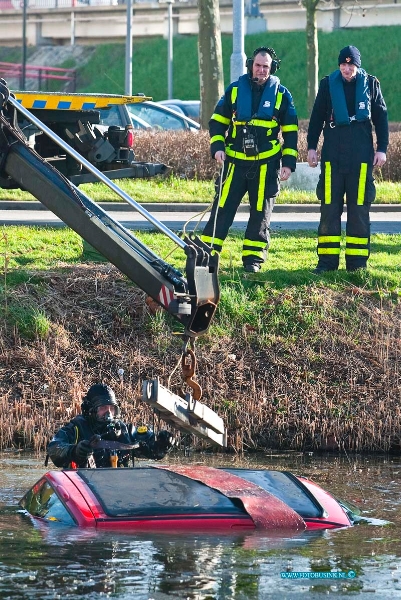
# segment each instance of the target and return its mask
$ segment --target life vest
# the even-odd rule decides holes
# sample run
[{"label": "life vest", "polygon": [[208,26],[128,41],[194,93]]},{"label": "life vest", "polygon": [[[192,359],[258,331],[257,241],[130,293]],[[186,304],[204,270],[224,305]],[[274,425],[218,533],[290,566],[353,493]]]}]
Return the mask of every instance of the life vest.
[{"label": "life vest", "polygon": [[236,120],[247,122],[254,118],[268,121],[272,120],[280,81],[278,77],[274,76],[269,77],[264,88],[258,110],[256,115],[252,115],[252,91],[249,78],[249,75],[245,74],[238,79],[238,92],[236,104],[237,108]]},{"label": "life vest", "polygon": [[[343,84],[343,78],[339,69],[329,75],[329,89],[334,115],[334,123],[336,126],[349,125],[351,121],[346,102]],[[356,121],[361,122],[368,120],[372,117],[370,108],[371,104],[368,75],[364,69],[358,69],[356,77],[355,111],[355,115],[351,115]]]}]

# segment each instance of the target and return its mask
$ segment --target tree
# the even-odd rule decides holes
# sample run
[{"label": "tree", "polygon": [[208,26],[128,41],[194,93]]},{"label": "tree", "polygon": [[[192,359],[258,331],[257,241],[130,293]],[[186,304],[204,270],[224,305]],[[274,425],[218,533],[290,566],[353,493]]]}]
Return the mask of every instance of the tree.
[{"label": "tree", "polygon": [[307,54],[307,105],[309,113],[311,112],[318,89],[318,69],[319,59],[317,28],[317,17],[316,19],[317,6],[320,0],[302,0],[302,4],[306,10],[306,32]]},{"label": "tree", "polygon": [[208,122],[213,112],[217,102],[224,92],[224,85],[222,51],[220,21],[219,4],[218,0],[199,0],[198,4],[199,10],[198,62],[199,60],[200,86],[201,113],[200,122],[203,128],[208,128]]}]

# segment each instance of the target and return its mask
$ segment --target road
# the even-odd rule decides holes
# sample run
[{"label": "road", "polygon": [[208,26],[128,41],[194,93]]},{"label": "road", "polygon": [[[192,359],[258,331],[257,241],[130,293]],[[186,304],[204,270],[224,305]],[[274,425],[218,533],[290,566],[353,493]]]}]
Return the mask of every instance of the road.
[{"label": "road", "polygon": [[[0,225],[31,225],[57,227],[64,226],[63,222],[55,215],[38,202],[0,202]],[[271,230],[317,230],[319,219],[319,207],[315,205],[276,205],[272,217]],[[196,225],[199,219],[198,213],[204,209],[206,205],[153,205],[145,204],[144,207],[160,221],[173,231],[182,230],[187,222],[186,230],[192,231]],[[401,233],[401,205],[373,205],[371,213],[371,233],[380,233],[397,234]],[[128,205],[117,206],[109,203],[100,206],[106,207],[110,216],[119,221],[127,228],[138,230],[155,229],[148,221]],[[246,227],[248,216],[247,206],[242,206],[236,216],[233,228],[244,231]],[[341,220],[345,228],[346,213]]]}]

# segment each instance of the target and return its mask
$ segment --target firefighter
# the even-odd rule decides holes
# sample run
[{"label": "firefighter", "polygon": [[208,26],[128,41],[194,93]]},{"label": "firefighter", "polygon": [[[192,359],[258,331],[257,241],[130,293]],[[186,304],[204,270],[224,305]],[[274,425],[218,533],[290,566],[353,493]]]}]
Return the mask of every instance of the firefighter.
[{"label": "firefighter", "polygon": [[[291,94],[274,74],[279,68],[280,62],[273,48],[261,47],[256,49],[246,63],[247,72],[229,86],[217,104],[209,123],[211,154],[219,165],[224,165],[215,185],[216,192],[210,217],[201,237],[204,242],[220,252],[239,205],[246,192],[249,196],[250,214],[243,242],[242,261],[246,272],[258,272],[265,260],[270,239],[269,227],[274,204],[280,188],[280,180],[285,181],[296,168],[298,128],[298,121]],[[283,145],[277,140],[281,129]]]},{"label": "firefighter", "polygon": [[[321,80],[310,119],[307,138],[308,148],[308,164],[314,168],[318,163],[317,146],[322,129],[324,138],[321,154],[321,172],[316,190],[317,196],[321,203],[321,212],[317,244],[318,263],[314,273],[319,274],[324,272],[337,270],[339,266],[341,234],[341,219],[345,196],[347,207],[345,259],[347,272],[366,268],[370,251],[370,207],[376,196],[373,174],[373,166],[382,167],[386,160],[386,153],[389,139],[387,110],[378,79],[361,68],[361,54],[355,46],[347,46],[340,51],[338,59],[339,69]],[[377,140],[376,153],[373,145],[372,122],[375,129]]]},{"label": "firefighter", "polygon": [[[107,448],[107,442],[112,442],[127,445],[136,445],[135,455],[155,459],[163,458],[172,444],[172,437],[169,431],[164,430],[160,431],[157,437],[149,427],[145,426],[136,427],[127,425],[119,419],[120,411],[114,392],[109,386],[102,384],[95,384],[90,387],[81,404],[81,414],[75,417],[58,431],[50,442],[47,449],[48,455],[56,466],[64,468],[107,467],[115,466],[120,467],[127,467],[133,455],[131,449],[120,449],[116,450]],[[117,465],[112,461],[115,456]],[[101,441],[106,443],[102,446]]]}]

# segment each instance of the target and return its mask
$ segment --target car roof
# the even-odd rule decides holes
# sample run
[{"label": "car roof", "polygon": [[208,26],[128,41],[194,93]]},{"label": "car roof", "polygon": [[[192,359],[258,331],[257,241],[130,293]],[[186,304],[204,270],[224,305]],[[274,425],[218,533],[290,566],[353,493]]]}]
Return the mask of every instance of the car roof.
[{"label": "car roof", "polygon": [[162,100],[157,103],[166,106],[175,107],[183,111],[187,116],[191,115],[198,118],[200,111],[200,100],[189,100],[173,99],[168,100]]},{"label": "car roof", "polygon": [[[159,103],[151,101],[146,101],[141,103],[133,103],[132,106],[137,107],[142,106],[149,106],[153,107],[157,110],[167,112],[167,113],[178,117],[186,122],[191,129],[200,130],[200,125],[198,122],[166,105],[160,105]],[[128,102],[126,106],[131,106]]]},{"label": "car roof", "polygon": [[186,105],[195,105],[200,104],[200,100],[190,100],[172,99],[168,99],[164,100],[158,101],[158,103],[163,104],[174,104],[181,105],[179,104]]}]

